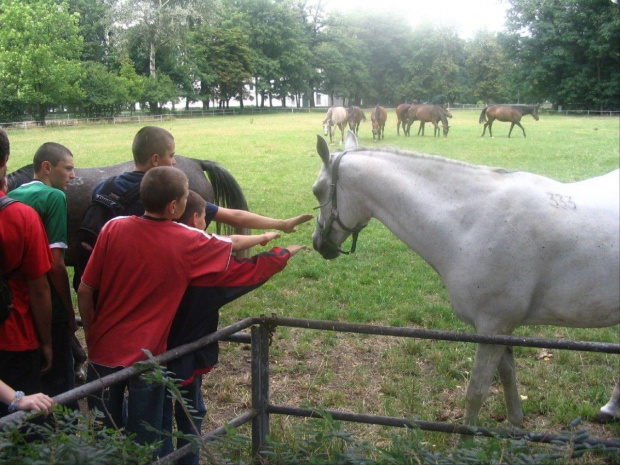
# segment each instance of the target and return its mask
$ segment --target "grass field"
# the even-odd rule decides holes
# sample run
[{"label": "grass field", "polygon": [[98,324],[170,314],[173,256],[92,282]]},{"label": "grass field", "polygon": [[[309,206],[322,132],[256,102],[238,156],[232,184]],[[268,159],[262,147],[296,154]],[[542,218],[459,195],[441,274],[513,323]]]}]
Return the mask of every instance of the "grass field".
[{"label": "grass field", "polygon": [[[471,344],[348,335],[281,328],[277,331],[272,348],[272,398],[273,402],[433,420],[459,421],[463,412],[465,391],[476,348]],[[262,314],[449,330],[472,331],[454,316],[440,278],[427,264],[375,220],[360,234],[357,254],[325,262],[315,251],[298,254],[284,271],[256,291],[224,308],[221,324]],[[228,168],[243,188],[252,211],[275,217],[286,217],[310,211],[317,204],[310,190],[322,162],[316,153],[316,134],[322,132],[323,112],[245,116],[226,116],[170,121],[159,124],[175,135],[177,154],[213,160]],[[369,110],[365,110],[369,121],[360,125],[360,145],[380,144],[513,170],[530,171],[570,183],[619,168],[619,118],[550,116],[542,114],[538,123],[528,115],[522,120],[528,138],[516,127],[507,139],[509,124],[494,123],[494,138],[480,138],[479,112],[454,111],[448,138],[433,138],[430,125],[424,137],[417,137],[417,123],[408,137],[397,137],[395,112],[389,109],[385,140],[373,144]],[[518,378],[526,416],[525,429],[559,431],[577,417],[589,418],[607,401],[620,370],[618,356],[517,348]],[[95,125],[8,131],[12,146],[10,170],[29,163],[37,147],[46,140],[63,143],[73,151],[77,167],[91,167],[131,160],[131,140],[141,125]],[[249,356],[240,346],[223,344],[219,367],[205,379],[205,394],[209,412],[205,428],[212,428],[249,405]],[[593,341],[620,342],[618,326],[602,330],[589,330],[548,327],[518,328],[516,335]],[[501,386],[494,384],[481,413],[482,425],[507,427]],[[302,225],[297,233],[280,238],[274,245],[305,244],[311,248],[312,223]],[[295,420],[273,417],[272,431],[275,436],[290,437]],[[618,437],[619,426],[600,426],[584,422],[593,437]],[[388,434],[381,428],[351,427],[380,443]],[[428,440],[440,447],[449,446],[454,439],[432,434]],[[583,463],[604,463],[592,456]]]}]

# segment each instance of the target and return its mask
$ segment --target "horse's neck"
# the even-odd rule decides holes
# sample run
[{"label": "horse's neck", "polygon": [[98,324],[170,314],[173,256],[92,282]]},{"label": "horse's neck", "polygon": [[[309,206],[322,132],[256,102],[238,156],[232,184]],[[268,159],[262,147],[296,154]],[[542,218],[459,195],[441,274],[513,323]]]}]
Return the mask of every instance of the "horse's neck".
[{"label": "horse's neck", "polygon": [[341,178],[347,185],[342,187],[353,192],[356,199],[362,199],[361,211],[378,220],[427,261],[439,272],[449,263],[450,257],[459,246],[458,242],[463,224],[462,219],[471,215],[471,211],[483,202],[489,187],[483,182],[473,182],[472,179],[491,175],[491,170],[435,157],[388,153],[368,152],[368,156],[357,154],[342,160],[351,167],[342,170]]}]

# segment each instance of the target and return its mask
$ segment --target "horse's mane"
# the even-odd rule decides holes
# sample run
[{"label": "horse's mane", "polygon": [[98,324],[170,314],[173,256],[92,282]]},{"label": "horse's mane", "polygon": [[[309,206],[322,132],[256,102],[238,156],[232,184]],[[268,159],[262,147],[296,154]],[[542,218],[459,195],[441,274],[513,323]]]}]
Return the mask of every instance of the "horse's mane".
[{"label": "horse's mane", "polygon": [[8,174],[7,176],[8,190],[10,191],[18,187],[23,184],[32,180],[34,176],[33,164],[29,164],[15,171]]},{"label": "horse's mane", "polygon": [[398,156],[428,160],[449,165],[459,166],[475,170],[488,170],[502,174],[508,174],[513,172],[503,168],[491,167],[483,165],[477,165],[459,160],[451,159],[435,155],[421,153],[413,151],[406,151],[396,147],[388,146],[383,146],[378,148],[358,147],[352,149],[348,149],[346,153],[365,152],[379,152]]}]

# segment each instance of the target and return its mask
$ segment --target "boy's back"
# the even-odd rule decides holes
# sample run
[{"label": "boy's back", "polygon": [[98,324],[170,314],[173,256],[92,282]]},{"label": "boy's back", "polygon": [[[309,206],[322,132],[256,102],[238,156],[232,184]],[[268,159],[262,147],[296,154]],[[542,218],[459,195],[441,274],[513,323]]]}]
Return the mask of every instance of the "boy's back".
[{"label": "boy's back", "polygon": [[227,268],[231,253],[231,243],[228,239],[209,235],[176,223],[145,217],[134,217],[113,218],[103,229],[81,282],[101,292],[93,321],[87,336],[90,362],[112,367],[117,366],[127,366],[146,358],[141,349],[147,349],[156,355],[165,351],[168,332],[179,303],[189,282],[199,276],[223,271]]}]

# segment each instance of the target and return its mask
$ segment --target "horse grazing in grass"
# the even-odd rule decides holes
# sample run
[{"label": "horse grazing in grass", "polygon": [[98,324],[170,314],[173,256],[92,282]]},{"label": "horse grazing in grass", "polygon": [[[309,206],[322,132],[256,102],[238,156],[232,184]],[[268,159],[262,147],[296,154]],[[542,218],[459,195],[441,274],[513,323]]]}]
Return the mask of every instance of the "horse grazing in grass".
[{"label": "horse grazing in grass", "polygon": [[[441,111],[442,111],[446,118],[452,118],[453,116],[450,111],[446,108],[442,106],[440,106]],[[425,125],[425,121],[421,120],[418,132],[418,135],[420,135],[424,136]],[[438,137],[439,135],[439,129],[438,125],[434,125],[434,137]],[[439,118],[434,122],[438,123],[442,120]],[[448,128],[449,130],[449,125]]]},{"label": "horse grazing in grass", "polygon": [[[240,187],[232,175],[220,165],[211,161],[193,159],[175,155],[176,167],[185,172],[189,180],[189,188],[195,191],[206,200],[224,207],[248,210],[247,202]],[[66,251],[65,262],[68,266],[73,266],[76,248],[77,231],[80,226],[91,200],[93,189],[99,181],[125,172],[135,170],[133,161],[120,164],[97,168],[75,169],[75,177],[66,190],[68,219],[68,247]],[[33,165],[28,165],[8,174],[8,185],[9,191],[26,182],[30,182],[33,178]],[[248,233],[243,230],[237,230],[239,234]],[[209,177],[209,181],[205,176],[205,171]]]},{"label": "horse grazing in grass", "polygon": [[400,134],[400,130],[401,124],[402,122],[403,131],[405,131],[405,123],[407,115],[407,111],[411,104],[399,104],[396,109],[397,123],[397,133],[398,137]]},{"label": "horse grazing in grass", "polygon": [[358,135],[360,123],[362,121],[366,122],[366,117],[361,107],[355,106],[350,106],[348,110],[348,120],[349,128],[357,135]]},{"label": "horse grazing in grass", "polygon": [[371,116],[372,126],[373,140],[375,140],[375,136],[377,136],[377,141],[384,137],[384,129],[387,118],[387,114],[386,109],[377,104]]},{"label": "horse grazing in grass", "polygon": [[[455,314],[483,335],[510,335],[518,326],[546,324],[573,327],[604,327],[620,324],[620,204],[619,171],[576,183],[562,183],[534,174],[478,166],[434,156],[388,149],[358,148],[355,136],[349,131],[344,150],[331,156],[325,140],[318,136],[317,149],[323,163],[312,189],[321,207],[313,237],[313,247],[326,259],[334,259],[342,253],[341,245],[352,233],[354,246],[360,232],[373,217],[381,222],[432,266],[442,278]],[[523,414],[517,387],[513,349],[504,345],[478,344],[474,365],[467,390],[465,423],[475,424],[496,370],[503,385],[509,421],[516,425],[522,424]],[[611,415],[618,415],[619,385],[605,409]]]},{"label": "horse grazing in grass", "polygon": [[410,127],[416,120],[420,120],[420,127],[418,133],[424,135],[424,124],[427,122],[431,122],[434,127],[434,136],[440,136],[438,122],[442,123],[444,137],[447,137],[449,126],[447,120],[448,113],[452,117],[451,113],[447,109],[440,105],[428,104],[422,104],[420,105],[411,105],[407,111],[406,119],[407,127],[405,133],[408,137],[410,134]]},{"label": "horse grazing in grass", "polygon": [[323,120],[324,134],[326,137],[329,133],[330,139],[330,143],[334,144],[333,143],[333,135],[335,131],[334,126],[336,126],[340,129],[341,135],[341,145],[344,141],[344,133],[349,117],[348,110],[344,107],[331,107],[327,112],[325,119]]},{"label": "horse grazing in grass", "polygon": [[483,132],[481,137],[483,137],[488,126],[490,137],[492,137],[492,125],[495,120],[503,122],[511,122],[511,126],[508,135],[509,138],[515,125],[519,126],[523,132],[523,136],[527,137],[524,129],[520,122],[523,115],[531,114],[536,121],[540,120],[538,114],[539,105],[523,105],[507,106],[495,105],[484,108],[482,111],[479,118],[479,124],[484,123]]}]

